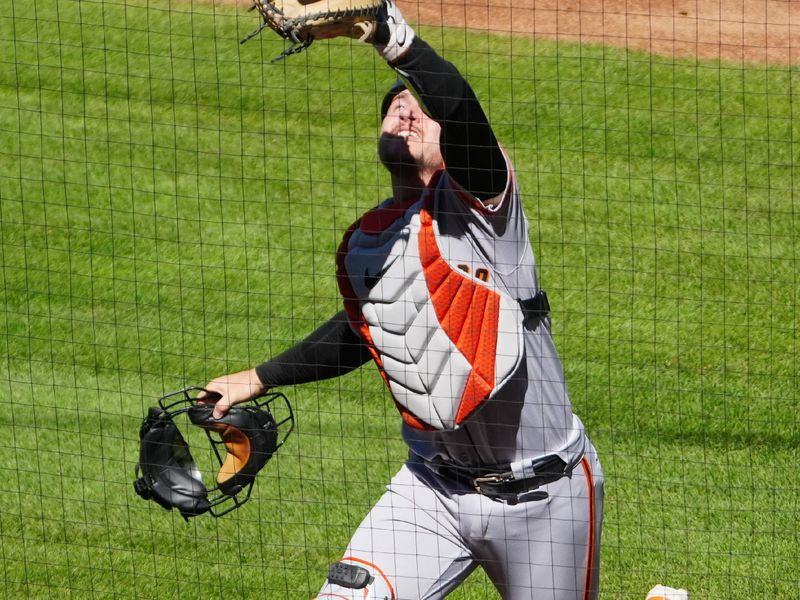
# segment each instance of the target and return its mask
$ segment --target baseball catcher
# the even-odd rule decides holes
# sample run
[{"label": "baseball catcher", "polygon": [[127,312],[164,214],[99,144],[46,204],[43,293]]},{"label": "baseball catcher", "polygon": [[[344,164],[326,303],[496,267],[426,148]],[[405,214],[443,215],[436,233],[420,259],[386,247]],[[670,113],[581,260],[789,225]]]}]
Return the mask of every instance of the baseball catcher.
[{"label": "baseball catcher", "polygon": [[[409,457],[354,534],[341,559],[333,565],[318,598],[401,599],[440,599],[451,593],[475,568],[482,567],[505,600],[586,600],[597,597],[604,477],[597,454],[570,402],[562,367],[551,333],[549,302],[539,283],[516,176],[509,155],[502,149],[472,88],[455,67],[416,34],[392,1],[382,3],[371,26],[358,29],[400,78],[382,99],[378,154],[391,179],[393,195],[365,214],[345,232],[335,260],[344,309],[295,346],[254,368],[213,379],[205,388],[218,396],[212,416],[221,418],[239,404],[278,386],[306,383],[346,374],[373,360],[399,412]],[[310,28],[287,36],[297,44],[327,36]],[[304,3],[306,10],[329,3]]]}]

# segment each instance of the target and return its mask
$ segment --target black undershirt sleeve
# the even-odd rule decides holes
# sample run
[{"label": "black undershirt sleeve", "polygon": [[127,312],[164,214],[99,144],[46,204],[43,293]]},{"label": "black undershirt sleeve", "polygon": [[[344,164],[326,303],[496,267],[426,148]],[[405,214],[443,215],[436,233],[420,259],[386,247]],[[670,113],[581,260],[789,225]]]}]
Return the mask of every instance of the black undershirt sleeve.
[{"label": "black undershirt sleeve", "polygon": [[443,59],[424,41],[416,37],[405,55],[393,66],[404,79],[414,88],[427,113],[442,126],[441,141],[442,152],[448,173],[463,187],[478,199],[485,201],[498,196],[505,188],[508,176],[506,165],[502,152],[486,116],[472,89],[453,64]]},{"label": "black undershirt sleeve", "polygon": [[268,387],[274,387],[299,384],[327,379],[343,375],[356,369],[370,360],[371,356],[366,346],[359,336],[351,329],[346,313],[341,311],[313,332],[306,338],[289,349],[256,367],[256,372],[261,382]]}]

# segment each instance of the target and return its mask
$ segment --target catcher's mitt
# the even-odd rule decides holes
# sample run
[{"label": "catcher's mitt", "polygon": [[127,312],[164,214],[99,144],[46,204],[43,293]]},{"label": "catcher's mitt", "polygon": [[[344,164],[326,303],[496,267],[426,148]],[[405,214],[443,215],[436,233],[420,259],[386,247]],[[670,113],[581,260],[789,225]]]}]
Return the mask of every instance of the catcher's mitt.
[{"label": "catcher's mitt", "polygon": [[[176,507],[185,519],[208,512],[217,518],[242,505],[249,499],[255,476],[284,442],[293,429],[294,419],[288,399],[282,393],[272,393],[252,405],[231,407],[226,415],[219,419],[212,418],[213,404],[197,404],[191,393],[202,388],[187,388],[160,398],[158,407],[151,407],[140,429],[140,457],[136,469],[137,480],[133,483],[136,492],[145,499],[153,500],[168,510]],[[204,483],[187,444],[173,419],[185,412],[190,421],[206,431],[220,465],[216,478],[216,486],[209,489]],[[289,413],[277,422],[269,406],[276,401],[282,401]],[[227,454],[223,460],[218,446],[224,446]],[[243,499],[237,496],[245,490]],[[220,439],[212,437],[213,431]]]},{"label": "catcher's mitt", "polygon": [[294,44],[274,60],[277,60],[306,49],[315,39],[327,39],[344,36],[367,41],[373,36],[378,11],[383,4],[383,0],[273,0],[255,0],[252,9],[257,10],[263,18],[263,22],[259,28],[242,40],[241,44],[260,33],[264,28],[269,27],[285,39],[290,40]]}]

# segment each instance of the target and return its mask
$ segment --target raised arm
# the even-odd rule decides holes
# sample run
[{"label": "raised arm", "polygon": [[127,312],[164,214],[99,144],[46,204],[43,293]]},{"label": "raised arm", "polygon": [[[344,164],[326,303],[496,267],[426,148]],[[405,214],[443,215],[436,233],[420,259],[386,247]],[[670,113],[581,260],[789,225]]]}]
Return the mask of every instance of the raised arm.
[{"label": "raised arm", "polygon": [[397,72],[417,96],[426,112],[441,125],[441,148],[447,171],[459,184],[483,202],[487,202],[501,194],[505,188],[508,176],[505,159],[485,114],[471,87],[454,65],[441,57],[409,27],[392,2],[386,2],[385,8],[387,12],[376,32],[374,42],[377,50]]}]

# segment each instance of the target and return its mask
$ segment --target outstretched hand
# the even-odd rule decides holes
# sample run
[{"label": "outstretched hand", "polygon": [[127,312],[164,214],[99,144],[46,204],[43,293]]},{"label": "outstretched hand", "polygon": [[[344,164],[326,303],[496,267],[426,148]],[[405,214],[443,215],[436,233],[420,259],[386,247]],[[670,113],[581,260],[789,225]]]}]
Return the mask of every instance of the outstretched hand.
[{"label": "outstretched hand", "polygon": [[222,376],[214,379],[204,386],[206,391],[199,394],[198,401],[206,403],[214,403],[213,417],[219,419],[227,413],[231,406],[257,398],[267,391],[267,387],[259,379],[254,368],[248,370]]},{"label": "outstretched hand", "polygon": [[394,64],[406,53],[415,37],[415,33],[413,29],[406,21],[393,0],[384,0],[376,18],[375,32],[370,40],[378,52],[390,63]]}]

